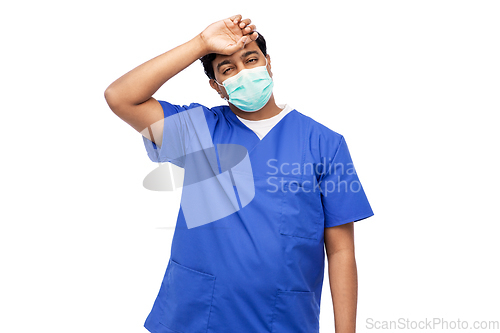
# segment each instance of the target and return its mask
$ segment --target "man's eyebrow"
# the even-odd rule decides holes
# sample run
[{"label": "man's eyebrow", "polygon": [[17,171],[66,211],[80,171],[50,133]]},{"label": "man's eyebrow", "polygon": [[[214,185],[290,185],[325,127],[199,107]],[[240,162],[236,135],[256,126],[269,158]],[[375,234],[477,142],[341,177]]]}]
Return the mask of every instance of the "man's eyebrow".
[{"label": "man's eyebrow", "polygon": [[227,59],[221,62],[217,65],[217,71],[219,71],[220,67],[227,64],[230,64],[231,62],[231,61]]},{"label": "man's eyebrow", "polygon": [[254,50],[250,50],[252,51],[248,51],[242,54],[240,58],[244,58],[252,54],[257,54],[258,56],[258,52]]}]

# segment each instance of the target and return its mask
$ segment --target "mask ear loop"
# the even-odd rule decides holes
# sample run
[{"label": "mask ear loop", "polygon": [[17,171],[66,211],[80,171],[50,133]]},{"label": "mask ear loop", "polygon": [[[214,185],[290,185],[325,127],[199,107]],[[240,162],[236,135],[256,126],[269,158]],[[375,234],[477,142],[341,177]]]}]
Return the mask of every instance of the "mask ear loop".
[{"label": "mask ear loop", "polygon": [[[218,82],[215,78],[214,80],[219,86],[223,87],[223,85],[219,83]],[[223,98],[225,101],[229,101],[228,100],[226,96],[223,96]]]}]

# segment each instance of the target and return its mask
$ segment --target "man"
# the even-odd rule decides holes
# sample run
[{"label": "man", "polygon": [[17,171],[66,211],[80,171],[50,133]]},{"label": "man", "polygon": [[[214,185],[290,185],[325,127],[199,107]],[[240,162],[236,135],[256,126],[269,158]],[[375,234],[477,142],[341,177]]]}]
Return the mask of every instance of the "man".
[{"label": "man", "polygon": [[[181,332],[260,332],[319,332],[320,299],[323,281],[325,247],[334,311],[336,333],[355,332],[357,297],[357,273],[354,251],[353,222],[370,217],[373,213],[355,171],[343,136],[318,123],[287,105],[277,105],[274,99],[270,56],[266,52],[265,39],[256,32],[250,20],[237,15],[212,24],[191,40],[139,66],[113,82],[105,91],[105,97],[112,111],[142,134],[149,157],[154,161],[170,162],[184,168],[190,184],[183,188],[183,196],[172,242],[171,257],[158,295],[144,326],[152,333]],[[211,108],[194,103],[188,106],[176,105],[151,97],[162,85],[198,59],[202,60],[211,87],[229,104]],[[243,153],[229,150],[231,163],[223,162],[225,147],[242,147]],[[191,190],[191,185],[200,185],[204,190]]]}]

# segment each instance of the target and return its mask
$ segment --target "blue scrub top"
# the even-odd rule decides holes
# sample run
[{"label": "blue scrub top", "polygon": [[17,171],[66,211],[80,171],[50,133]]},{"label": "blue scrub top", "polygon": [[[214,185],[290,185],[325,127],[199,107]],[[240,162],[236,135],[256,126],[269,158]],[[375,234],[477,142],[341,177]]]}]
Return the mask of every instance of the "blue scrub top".
[{"label": "blue scrub top", "polygon": [[[290,112],[274,126],[262,140],[238,119],[227,105],[209,108],[196,103],[182,106],[160,101],[166,120],[170,117],[197,108],[201,112],[190,114],[191,119],[198,115],[207,126],[213,145],[236,144],[246,148],[251,169],[255,193],[247,203],[237,202],[240,208],[225,217],[194,227],[188,225],[183,209],[194,210],[195,206],[180,207],[171,247],[171,254],[158,295],[144,325],[147,330],[154,333],[228,333],[245,332],[310,333],[319,332],[320,302],[323,282],[325,257],[324,244],[324,229],[364,219],[374,215],[354,168],[344,137],[296,110]],[[161,148],[143,136],[148,156],[154,162],[170,162],[182,167],[187,165],[182,157],[189,140],[196,140],[195,136],[184,133],[181,126],[165,127]],[[208,197],[212,193],[201,193]]]}]

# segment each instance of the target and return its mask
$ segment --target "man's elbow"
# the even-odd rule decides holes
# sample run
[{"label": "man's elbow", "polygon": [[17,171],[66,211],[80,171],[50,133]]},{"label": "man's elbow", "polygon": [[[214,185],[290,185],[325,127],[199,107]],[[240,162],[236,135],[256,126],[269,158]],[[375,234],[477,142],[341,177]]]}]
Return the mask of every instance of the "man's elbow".
[{"label": "man's elbow", "polygon": [[108,87],[104,92],[104,97],[108,105],[112,111],[116,113],[116,111],[118,108],[118,102],[119,98],[118,97],[111,87]]}]

